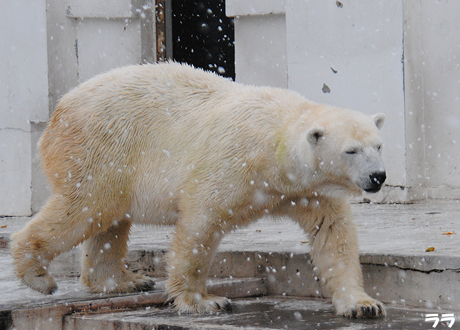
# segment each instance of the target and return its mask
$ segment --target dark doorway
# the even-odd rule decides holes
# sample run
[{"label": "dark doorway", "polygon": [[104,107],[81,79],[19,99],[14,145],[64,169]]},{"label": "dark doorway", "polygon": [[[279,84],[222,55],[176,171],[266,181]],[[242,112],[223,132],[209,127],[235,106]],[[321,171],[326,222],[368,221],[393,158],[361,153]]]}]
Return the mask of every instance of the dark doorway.
[{"label": "dark doorway", "polygon": [[188,63],[206,70],[214,72],[224,77],[235,78],[235,67],[234,63],[235,59],[234,46],[234,28],[233,19],[225,16],[225,0],[199,0],[195,1],[183,0],[172,0],[172,56],[175,61]]}]

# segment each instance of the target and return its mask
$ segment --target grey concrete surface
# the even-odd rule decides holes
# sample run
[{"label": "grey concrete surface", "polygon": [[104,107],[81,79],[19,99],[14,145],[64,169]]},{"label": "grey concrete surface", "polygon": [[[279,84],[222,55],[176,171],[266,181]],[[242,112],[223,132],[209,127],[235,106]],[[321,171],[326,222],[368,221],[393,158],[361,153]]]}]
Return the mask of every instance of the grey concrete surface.
[{"label": "grey concrete surface", "polygon": [[[419,329],[430,328],[420,315],[402,312],[406,308],[415,306],[430,313],[460,312],[460,269],[459,247],[460,223],[460,202],[433,202],[422,204],[400,205],[354,204],[353,209],[359,235],[360,249],[366,292],[389,305],[389,314],[394,316],[392,323],[344,323],[336,326],[331,323],[331,329],[378,329],[378,324],[390,327],[397,324],[397,329],[416,329],[415,323],[424,326]],[[297,225],[288,219],[273,220],[266,218],[254,223],[248,227],[239,229],[225,237],[220,246],[209,277],[235,279],[243,277],[263,280],[263,287],[249,292],[248,296],[258,295],[257,290],[261,290],[271,296],[279,295],[289,300],[293,297],[302,297],[308,303],[307,297],[328,298],[327,292],[323,292],[315,278],[309,258],[308,238]],[[59,289],[54,296],[44,296],[20,284],[14,274],[11,257],[6,247],[12,232],[19,230],[30,218],[0,218],[0,247],[0,274],[0,329],[2,324],[2,318],[8,322],[8,317],[29,308],[39,319],[42,314],[33,310],[44,304],[60,306],[77,302],[84,304],[96,299],[107,299],[107,295],[91,295],[80,285],[77,277],[80,271],[78,248],[57,258],[51,266],[51,271],[57,278]],[[173,228],[134,226],[131,236],[130,251],[127,263],[131,269],[159,278],[166,276],[163,257],[174,235]],[[321,324],[326,324],[327,314],[331,307],[330,303],[325,303],[323,311]],[[87,316],[73,319],[66,318],[66,322],[81,324]],[[265,302],[256,308],[274,309],[273,303]],[[164,295],[160,281],[155,294]],[[288,328],[296,329],[297,321],[288,324]],[[54,319],[45,313],[42,320]],[[268,320],[276,316],[272,312],[268,312]],[[433,252],[425,252],[428,247],[435,247]],[[230,329],[238,326],[228,322]],[[303,319],[313,317],[307,313]],[[216,327],[203,325],[203,329]],[[115,321],[111,323],[120,325],[120,320]],[[253,306],[251,299],[246,306]],[[256,329],[271,327],[262,325]],[[124,325],[126,329],[135,329]]]},{"label": "grey concrete surface", "polygon": [[[87,295],[83,294],[74,296],[58,293],[54,299],[46,299],[40,300],[23,297],[23,304],[17,305],[0,307],[0,329],[13,329],[17,330],[26,329],[48,329],[59,330],[63,329],[65,316],[77,314],[84,315],[114,313],[125,310],[144,309],[149,309],[153,306],[169,306],[164,289],[164,281],[156,281],[156,286],[154,290],[147,292],[124,294]],[[263,279],[243,279],[214,279],[207,282],[208,293],[232,298],[253,297],[267,295],[267,290]],[[105,329],[103,324],[91,328],[94,329]],[[83,326],[77,329],[92,329]]]},{"label": "grey concrete surface", "polygon": [[[224,330],[237,329],[289,329],[296,330],[345,329],[350,330],[373,329],[428,329],[433,324],[424,321],[426,313],[422,310],[396,308],[389,308],[389,317],[375,320],[363,320],[349,319],[335,315],[332,307],[328,302],[323,300],[287,298],[277,296],[257,298],[232,300],[233,310],[229,313],[220,313],[212,315],[180,315],[169,308],[153,308],[109,314],[73,315],[66,317],[63,329],[67,330],[88,329],[121,329],[125,330],[144,329],[220,329]],[[444,321],[441,328],[445,328],[446,324]]]}]

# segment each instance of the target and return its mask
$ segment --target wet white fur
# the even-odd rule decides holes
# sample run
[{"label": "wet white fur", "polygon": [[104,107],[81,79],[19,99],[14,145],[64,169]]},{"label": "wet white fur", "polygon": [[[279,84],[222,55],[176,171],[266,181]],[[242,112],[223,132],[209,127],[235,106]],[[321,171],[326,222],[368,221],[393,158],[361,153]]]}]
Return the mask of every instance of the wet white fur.
[{"label": "wet white fur", "polygon": [[[291,91],[275,88],[244,86],[188,66],[172,63],[168,64],[124,67],[95,77],[70,92],[62,98],[40,141],[40,152],[44,169],[54,193],[40,212],[13,237],[12,248],[17,274],[28,285],[39,292],[50,293],[57,287],[48,272],[49,262],[57,255],[83,242],[83,266],[82,281],[94,292],[122,292],[149,289],[153,284],[150,279],[127,271],[123,265],[131,223],[177,226],[168,257],[168,292],[179,310],[185,312],[207,312],[226,306],[226,299],[207,295],[205,283],[213,255],[222,236],[237,226],[245,225],[267,213],[274,215],[288,215],[310,235],[313,260],[318,276],[331,295],[338,314],[351,315],[356,309],[359,317],[361,308],[382,305],[364,292],[358,254],[356,231],[347,197],[361,193],[364,178],[382,165],[377,147],[381,142],[378,131],[385,117],[381,114],[371,117],[357,112],[314,103]],[[362,150],[362,157],[345,157],[345,150],[354,145]]]}]

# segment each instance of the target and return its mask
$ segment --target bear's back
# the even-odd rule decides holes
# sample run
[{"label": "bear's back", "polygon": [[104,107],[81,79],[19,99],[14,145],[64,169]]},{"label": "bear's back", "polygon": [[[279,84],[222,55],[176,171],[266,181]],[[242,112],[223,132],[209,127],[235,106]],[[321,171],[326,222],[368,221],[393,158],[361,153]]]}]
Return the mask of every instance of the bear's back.
[{"label": "bear's back", "polygon": [[[135,168],[141,163],[156,161],[168,155],[184,155],[179,159],[172,157],[167,161],[195,163],[212,155],[212,159],[240,158],[243,154],[267,149],[267,145],[272,145],[273,137],[281,126],[285,115],[284,110],[293,108],[288,103],[297,104],[302,98],[296,94],[285,90],[241,85],[211,73],[176,63],[123,67],[95,77],[75,88],[62,98],[40,141],[40,152],[47,177],[53,182],[74,173],[68,181],[79,183],[76,173],[85,173],[98,167],[120,182],[127,178],[123,170],[128,165]],[[112,173],[111,166],[122,171]]]}]

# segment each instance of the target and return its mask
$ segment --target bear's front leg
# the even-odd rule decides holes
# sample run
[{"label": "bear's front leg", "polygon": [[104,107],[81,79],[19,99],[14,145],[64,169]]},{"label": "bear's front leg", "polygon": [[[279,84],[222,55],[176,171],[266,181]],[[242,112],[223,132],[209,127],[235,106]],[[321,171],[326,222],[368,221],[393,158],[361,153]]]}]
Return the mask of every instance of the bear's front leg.
[{"label": "bear's front leg", "polygon": [[337,314],[357,318],[374,318],[386,315],[384,305],[379,301],[368,296],[364,291],[362,271],[360,266],[356,227],[353,222],[351,208],[346,199],[320,198],[309,202],[309,206],[302,206],[302,203],[298,203],[293,216],[310,236],[312,249],[311,254],[315,271],[326,290],[332,294],[332,302],[336,310]]},{"label": "bear's front leg", "polygon": [[182,216],[180,222],[176,227],[174,240],[171,245],[167,258],[168,262],[169,276],[167,283],[167,290],[170,298],[174,300],[174,304],[179,312],[188,313],[207,313],[222,310],[231,310],[231,305],[227,298],[223,297],[219,297],[207,294],[206,285],[206,281],[214,253],[223,233],[222,222],[204,214],[193,219]]}]

